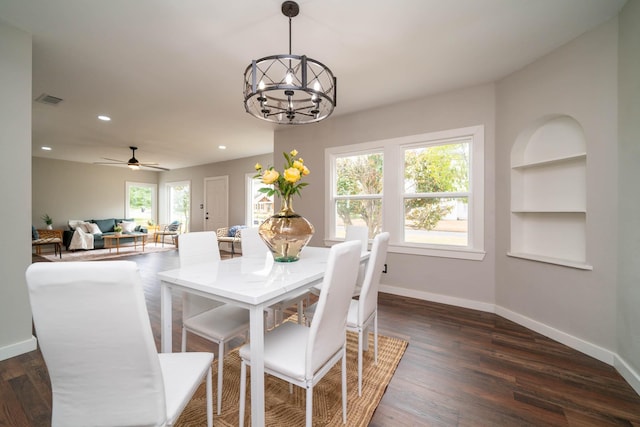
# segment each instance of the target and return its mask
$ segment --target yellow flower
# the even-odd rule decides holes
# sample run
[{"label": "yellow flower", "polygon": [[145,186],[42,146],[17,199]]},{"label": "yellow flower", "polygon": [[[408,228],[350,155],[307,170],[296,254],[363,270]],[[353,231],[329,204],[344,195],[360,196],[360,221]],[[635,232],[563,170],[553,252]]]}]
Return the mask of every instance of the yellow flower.
[{"label": "yellow flower", "polygon": [[294,183],[300,180],[301,176],[300,170],[294,167],[293,167],[286,169],[284,172],[284,178],[287,182]]},{"label": "yellow flower", "polygon": [[280,176],[278,172],[272,169],[271,169],[264,172],[262,180],[263,183],[268,185],[272,184],[278,180],[279,176]]},{"label": "yellow flower", "polygon": [[258,171],[262,169],[262,165],[260,163],[256,163],[254,167],[256,171]]},{"label": "yellow flower", "polygon": [[311,172],[310,171],[306,166],[303,166],[302,175],[306,176],[307,175]]},{"label": "yellow flower", "polygon": [[293,167],[297,169],[302,172],[304,167],[303,163],[299,161],[294,161],[293,163]]},{"label": "yellow flower", "polygon": [[296,157],[298,153],[296,149],[295,149],[290,152],[291,156],[295,157],[295,155]]}]

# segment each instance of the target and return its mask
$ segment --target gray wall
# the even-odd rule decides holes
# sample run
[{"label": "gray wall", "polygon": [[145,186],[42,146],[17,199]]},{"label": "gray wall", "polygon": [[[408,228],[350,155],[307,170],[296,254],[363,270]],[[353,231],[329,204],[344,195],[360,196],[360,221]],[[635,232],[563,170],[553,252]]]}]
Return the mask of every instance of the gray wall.
[{"label": "gray wall", "polygon": [[[636,375],[640,375],[640,263],[638,259],[640,252],[640,193],[637,188],[640,181],[640,15],[640,0],[630,0],[623,9],[619,21],[620,29],[618,59],[619,59],[619,164],[618,172],[619,194],[618,239],[619,271],[618,283],[617,350],[619,356],[635,371]],[[619,370],[624,371],[621,367],[617,366]],[[630,380],[630,375],[625,376]]]},{"label": "gray wall", "polygon": [[[166,184],[179,181],[191,181],[191,231],[202,231],[204,227],[204,210],[199,208],[204,201],[204,179],[214,177],[229,176],[229,225],[240,225],[245,223],[245,173],[255,173],[254,165],[259,162],[264,165],[271,164],[273,157],[272,153],[267,154],[188,168],[179,169],[161,173],[159,178],[160,206],[164,206],[166,202]],[[166,222],[166,212],[160,211],[160,222]]]},{"label": "gray wall", "polygon": [[31,219],[36,228],[44,228],[45,225],[41,218],[46,212],[52,217],[54,229],[66,229],[68,221],[73,219],[78,220],[125,217],[126,182],[157,183],[159,172],[139,170],[134,171],[124,167],[103,166],[74,162],[32,157],[32,164],[33,174],[32,215]]},{"label": "gray wall", "polygon": [[[617,17],[585,34],[497,83],[496,170],[496,218],[497,222],[496,265],[496,304],[520,322],[538,329],[534,323],[538,321],[546,334],[555,330],[611,351],[616,349],[615,325],[617,268],[616,261],[617,174]],[[540,118],[550,114],[566,114],[577,120],[584,129],[587,142],[587,263],[593,264],[593,272],[549,264],[507,257],[510,241],[510,155],[512,147],[520,132]]]},{"label": "gray wall", "polygon": [[24,274],[27,267],[31,262],[30,226],[31,208],[31,106],[32,44],[31,37],[25,33],[0,22],[0,119],[0,200],[0,219],[5,226],[3,230],[3,243],[0,248],[0,360],[35,349],[36,343],[32,336],[31,313]]},{"label": "gray wall", "polygon": [[495,203],[494,186],[494,139],[495,107],[494,85],[487,84],[381,108],[334,118],[314,125],[286,128],[277,132],[275,136],[275,156],[280,159],[282,152],[297,149],[312,173],[305,178],[309,184],[303,191],[302,199],[295,197],[294,208],[314,225],[316,232],[310,244],[314,246],[322,246],[325,235],[325,169],[324,164],[325,148],[477,125],[485,125],[485,249],[487,253],[483,261],[474,261],[390,253],[387,258],[388,273],[381,278],[384,285],[395,288],[395,292],[466,306],[481,307],[486,303],[493,304],[494,292],[494,245],[495,225],[493,207]]}]

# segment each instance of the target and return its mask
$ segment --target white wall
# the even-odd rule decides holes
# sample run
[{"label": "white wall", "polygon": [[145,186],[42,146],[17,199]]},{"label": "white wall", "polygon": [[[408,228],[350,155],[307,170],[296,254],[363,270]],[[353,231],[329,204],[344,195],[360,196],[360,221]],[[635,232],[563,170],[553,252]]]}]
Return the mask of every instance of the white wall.
[{"label": "white wall", "polygon": [[325,148],[476,125],[485,125],[485,248],[487,253],[483,261],[473,261],[389,253],[387,259],[388,273],[382,276],[383,285],[395,287],[397,292],[439,301],[479,307],[493,303],[494,293],[494,198],[494,149],[495,107],[494,86],[490,84],[459,90],[363,112],[334,117],[318,124],[281,128],[276,132],[274,158],[279,162],[283,152],[297,149],[312,173],[304,178],[309,184],[302,192],[302,200],[295,196],[294,207],[296,212],[306,217],[314,226],[316,231],[310,245],[322,247],[324,235],[325,180],[324,159]]},{"label": "white wall", "polygon": [[36,342],[32,335],[31,311],[29,303],[24,273],[31,260],[30,226],[31,210],[31,101],[32,49],[31,36],[25,33],[0,22],[0,119],[0,204],[0,219],[5,226],[2,234],[3,243],[0,247],[0,348],[0,360],[36,349]]},{"label": "white wall", "polygon": [[[617,268],[616,253],[617,183],[617,17],[496,83],[497,84],[496,169],[496,218],[497,222],[496,265],[496,304],[502,309],[497,312],[555,338],[579,347],[584,343],[587,352],[610,363],[614,360],[610,352],[616,349],[615,324]],[[587,142],[587,263],[593,264],[593,272],[507,257],[510,241],[510,152],[519,133],[538,119],[549,114],[566,114],[577,120],[584,130]]]},{"label": "white wall", "polygon": [[[229,226],[245,224],[245,174],[255,172],[254,166],[258,161],[264,165],[272,163],[273,155],[269,153],[263,155],[180,169],[160,173],[159,184],[159,196],[160,206],[166,205],[166,183],[181,181],[191,181],[191,231],[202,231],[204,227],[204,210],[199,207],[204,203],[204,179],[212,177],[229,176]],[[160,223],[167,222],[166,212],[160,211]]]},{"label": "white wall", "polygon": [[627,367],[617,366],[630,383],[634,384],[628,369],[635,370],[636,382],[634,388],[640,393],[640,196],[638,185],[640,181],[640,32],[640,0],[630,0],[621,12],[619,20],[620,31],[618,56],[619,64],[619,167],[618,171],[619,193],[618,240],[619,270],[617,333],[618,354]]},{"label": "white wall", "polygon": [[33,180],[32,211],[31,221],[36,228],[44,228],[45,225],[41,218],[46,212],[52,217],[54,229],[67,229],[67,224],[70,219],[82,220],[112,218],[121,218],[125,216],[126,191],[126,182],[157,183],[159,172],[141,170],[135,171],[125,167],[117,167],[96,165],[83,163],[32,157]]}]

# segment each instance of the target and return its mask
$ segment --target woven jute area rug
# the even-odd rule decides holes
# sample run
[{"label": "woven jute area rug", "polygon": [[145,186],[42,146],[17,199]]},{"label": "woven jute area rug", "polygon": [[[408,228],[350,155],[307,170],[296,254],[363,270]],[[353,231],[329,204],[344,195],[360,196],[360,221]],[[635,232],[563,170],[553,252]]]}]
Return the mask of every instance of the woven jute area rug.
[{"label": "woven jute area rug", "polygon": [[[363,387],[362,396],[358,396],[357,375],[357,334],[347,332],[347,425],[351,427],[368,425],[409,343],[400,339],[379,335],[378,364],[374,366],[373,341],[373,334],[369,334],[369,351],[363,352]],[[303,426],[305,422],[305,409],[306,393],[304,389],[294,386],[292,395],[287,382],[265,374],[265,425],[270,426]],[[237,426],[239,419],[239,399],[240,359],[236,348],[226,356],[224,362],[222,411],[220,416],[216,416],[217,382],[217,359],[213,364],[213,390],[214,426]],[[342,426],[341,391],[341,364],[339,362],[313,389],[313,426]],[[202,426],[206,425],[206,387],[202,385],[179,419],[176,426],[181,427]],[[250,374],[247,380],[247,405],[245,415],[245,425],[250,426]]]}]

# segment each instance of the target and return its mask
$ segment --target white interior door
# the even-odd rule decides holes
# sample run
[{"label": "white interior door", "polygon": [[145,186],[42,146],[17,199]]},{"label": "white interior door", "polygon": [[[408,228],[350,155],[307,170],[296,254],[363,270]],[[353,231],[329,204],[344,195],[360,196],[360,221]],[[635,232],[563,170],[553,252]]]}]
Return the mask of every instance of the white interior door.
[{"label": "white interior door", "polygon": [[215,177],[205,178],[204,183],[205,194],[204,197],[204,206],[205,210],[204,221],[204,225],[203,229],[206,231],[215,231],[220,228],[229,226],[228,221],[229,187],[228,176]]}]

